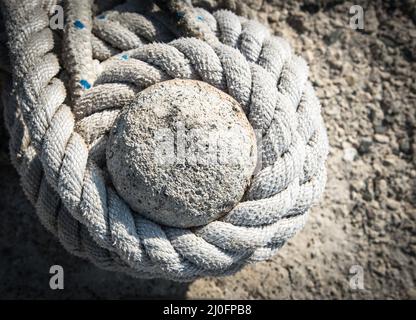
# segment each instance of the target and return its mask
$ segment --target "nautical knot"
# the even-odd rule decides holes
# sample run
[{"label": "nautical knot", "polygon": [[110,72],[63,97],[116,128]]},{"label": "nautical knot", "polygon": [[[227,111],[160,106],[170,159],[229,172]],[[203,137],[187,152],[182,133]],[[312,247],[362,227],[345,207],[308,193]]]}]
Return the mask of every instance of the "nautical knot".
[{"label": "nautical knot", "polygon": [[[85,0],[64,1],[65,25],[62,39],[60,33],[51,29],[50,22],[54,1],[38,0],[17,1],[4,0],[2,10],[6,27],[13,80],[8,83],[3,93],[12,160],[20,175],[22,186],[44,226],[55,235],[69,252],[90,260],[101,268],[122,271],[141,278],[161,277],[175,280],[188,281],[204,276],[222,276],[234,273],[250,262],[268,259],[290,238],[303,227],[309,210],[322,194],[326,180],[325,162],[328,152],[327,134],[320,112],[320,105],[308,77],[308,67],[304,60],[293,53],[288,43],[283,39],[272,35],[268,29],[256,21],[242,18],[225,9],[210,13],[200,8],[191,8],[178,18],[185,20],[198,37],[179,37],[179,31],[167,14],[154,5],[144,11],[135,0],[109,9]],[[229,188],[217,193],[213,190],[208,205],[197,203],[192,209],[207,217],[190,226],[165,222],[163,218],[151,212],[146,213],[134,209],[127,195],[122,193],[114,173],[123,173],[123,167],[110,171],[109,152],[120,149],[109,147],[109,133],[119,127],[123,114],[139,101],[147,107],[144,91],[153,90],[149,98],[160,93],[157,86],[168,84],[172,79],[185,82],[184,87],[203,82],[202,93],[212,90],[211,97],[199,103],[205,115],[208,101],[230,100],[227,108],[243,115],[241,127],[247,120],[256,136],[254,140],[243,140],[257,149],[256,170],[253,161],[246,157],[241,171],[234,171],[224,180],[241,183],[236,190]],[[198,211],[213,207],[218,204],[218,211],[208,213]],[[222,207],[217,201],[227,201],[229,194],[230,205]],[[236,115],[229,113],[228,117],[237,123]],[[243,133],[240,138],[251,137],[251,133]]]}]

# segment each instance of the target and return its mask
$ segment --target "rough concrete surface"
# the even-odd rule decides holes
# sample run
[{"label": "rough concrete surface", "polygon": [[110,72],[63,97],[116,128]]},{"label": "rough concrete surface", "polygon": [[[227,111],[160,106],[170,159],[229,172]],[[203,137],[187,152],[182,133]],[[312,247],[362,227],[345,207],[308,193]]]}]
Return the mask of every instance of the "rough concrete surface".
[{"label": "rough concrete surface", "polygon": [[[0,199],[0,297],[4,299],[15,298],[141,298],[145,297],[270,299],[275,298],[338,299],[355,298],[416,298],[416,223],[415,117],[416,97],[416,7],[414,1],[356,1],[363,6],[365,15],[364,30],[352,30],[349,25],[350,8],[354,3],[340,0],[304,1],[262,1],[250,0],[248,13],[271,27],[276,33],[287,38],[295,49],[310,62],[312,80],[320,98],[332,148],[328,162],[328,181],[325,195],[319,205],[312,210],[307,226],[271,260],[247,267],[232,277],[216,279],[203,279],[187,284],[158,280],[137,280],[124,275],[99,270],[87,262],[71,256],[41,226],[19,187],[17,176],[7,158],[7,138],[3,129],[1,134]],[[65,272],[65,289],[60,291],[49,290],[49,267],[54,264],[63,265]],[[349,271],[360,274],[361,267],[363,272],[363,289],[357,288]],[[212,5],[214,1],[205,0],[204,5]]]},{"label": "rough concrete surface", "polygon": [[256,166],[257,153],[255,133],[238,102],[222,91],[202,81],[174,79],[156,84],[140,92],[134,103],[122,110],[113,127],[107,145],[107,167],[118,193],[133,209],[162,224],[177,227],[190,227],[204,225],[223,216],[232,209],[241,201]]}]

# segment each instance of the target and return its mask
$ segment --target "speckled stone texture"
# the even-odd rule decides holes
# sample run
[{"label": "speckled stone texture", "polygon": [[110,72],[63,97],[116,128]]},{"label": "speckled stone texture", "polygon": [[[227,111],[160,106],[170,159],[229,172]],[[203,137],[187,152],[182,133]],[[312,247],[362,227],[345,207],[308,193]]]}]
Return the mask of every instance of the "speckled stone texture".
[{"label": "speckled stone texture", "polygon": [[[348,11],[355,2],[329,0],[281,1],[269,0],[260,2],[250,16],[267,24],[278,34],[289,40],[291,45],[306,58],[311,67],[311,76],[323,107],[323,112],[332,148],[328,163],[328,183],[323,200],[318,207],[313,208],[306,228],[295,237],[271,260],[246,267],[236,275],[222,279],[208,278],[185,284],[164,280],[147,280],[135,279],[123,274],[100,270],[89,262],[71,255],[42,227],[19,185],[18,177],[8,159],[8,140],[4,127],[0,126],[0,189],[2,193],[0,200],[0,295],[1,299],[131,299],[136,298],[308,299],[416,299],[416,230],[415,171],[416,134],[415,125],[416,59],[415,6],[403,5],[411,1],[365,1],[365,32],[349,29]],[[55,264],[62,265],[65,271],[65,290],[51,290],[49,286],[49,267]],[[350,285],[350,268],[354,265],[362,266],[364,271],[364,289],[353,290]],[[352,147],[357,151],[353,157],[344,157]],[[198,2],[213,3],[213,8],[217,1],[202,0]],[[244,1],[251,4],[257,0]]]},{"label": "speckled stone texture", "polygon": [[111,133],[107,148],[107,165],[114,185],[118,192],[129,204],[133,209],[162,224],[178,227],[189,227],[203,225],[222,216],[234,207],[242,198],[256,165],[257,152],[255,134],[239,104],[227,94],[203,82],[192,80],[181,80],[177,79],[153,85],[139,94],[136,103],[122,110]]}]

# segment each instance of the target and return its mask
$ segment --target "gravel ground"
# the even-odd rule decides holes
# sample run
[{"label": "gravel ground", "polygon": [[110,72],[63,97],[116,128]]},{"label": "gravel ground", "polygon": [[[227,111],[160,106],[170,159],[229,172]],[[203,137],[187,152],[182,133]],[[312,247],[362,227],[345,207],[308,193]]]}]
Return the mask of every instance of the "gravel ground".
[{"label": "gravel ground", "polygon": [[[311,77],[321,101],[331,144],[331,151],[328,162],[328,181],[325,195],[320,204],[313,209],[306,228],[287,244],[274,259],[247,267],[232,277],[216,279],[208,278],[185,284],[159,280],[137,280],[124,275],[99,270],[87,262],[67,254],[55,239],[42,228],[19,186],[17,175],[7,159],[7,135],[1,130],[0,173],[0,213],[2,221],[0,228],[0,299],[17,298],[160,298],[165,297],[188,298],[287,299],[372,299],[389,298],[416,299],[416,208],[416,142],[415,119],[416,95],[416,1],[358,1],[354,3],[334,0],[308,1],[266,1],[246,0],[247,6],[237,6],[241,13],[254,17],[267,24],[279,35],[284,36],[310,64]],[[49,290],[49,267],[54,264],[63,265],[65,272],[65,289],[60,291]],[[359,3],[364,9],[364,30],[351,30],[349,23],[351,5]],[[363,275],[363,284],[357,288],[351,280]],[[207,6],[216,6],[216,1],[202,0],[197,2]],[[231,7],[234,1],[220,1]]]}]

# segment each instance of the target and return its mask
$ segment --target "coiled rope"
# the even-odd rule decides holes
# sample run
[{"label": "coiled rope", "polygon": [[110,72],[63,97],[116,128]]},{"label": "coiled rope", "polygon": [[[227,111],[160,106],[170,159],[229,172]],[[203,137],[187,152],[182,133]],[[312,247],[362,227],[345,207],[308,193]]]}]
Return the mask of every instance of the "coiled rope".
[{"label": "coiled rope", "polygon": [[[222,276],[234,273],[250,262],[268,259],[304,225],[309,209],[322,194],[326,180],[325,161],[328,151],[327,135],[320,113],[320,106],[308,77],[308,69],[304,60],[294,54],[285,40],[270,34],[269,30],[257,22],[239,17],[229,11],[221,10],[211,13],[199,8],[188,7],[181,17],[198,38],[178,37],[180,31],[174,28],[169,16],[155,7],[144,13],[140,1],[130,1],[93,17],[94,7],[92,1],[76,0],[65,2],[66,25],[61,43],[49,26],[49,15],[55,1],[37,0],[4,0],[2,9],[6,26],[13,81],[3,93],[6,125],[10,134],[10,147],[12,160],[20,175],[23,190],[35,207],[42,224],[55,235],[70,253],[90,260],[101,268],[122,271],[138,277],[161,277],[175,280],[188,281],[204,276]],[[105,164],[105,147],[109,131],[120,110],[132,102],[138,92],[154,84],[173,78],[201,80],[227,93],[240,103],[253,127],[261,132],[261,169],[255,175],[243,201],[221,219],[196,228],[174,228],[160,225],[132,211],[112,187]],[[62,56],[56,49],[62,45]]]}]

